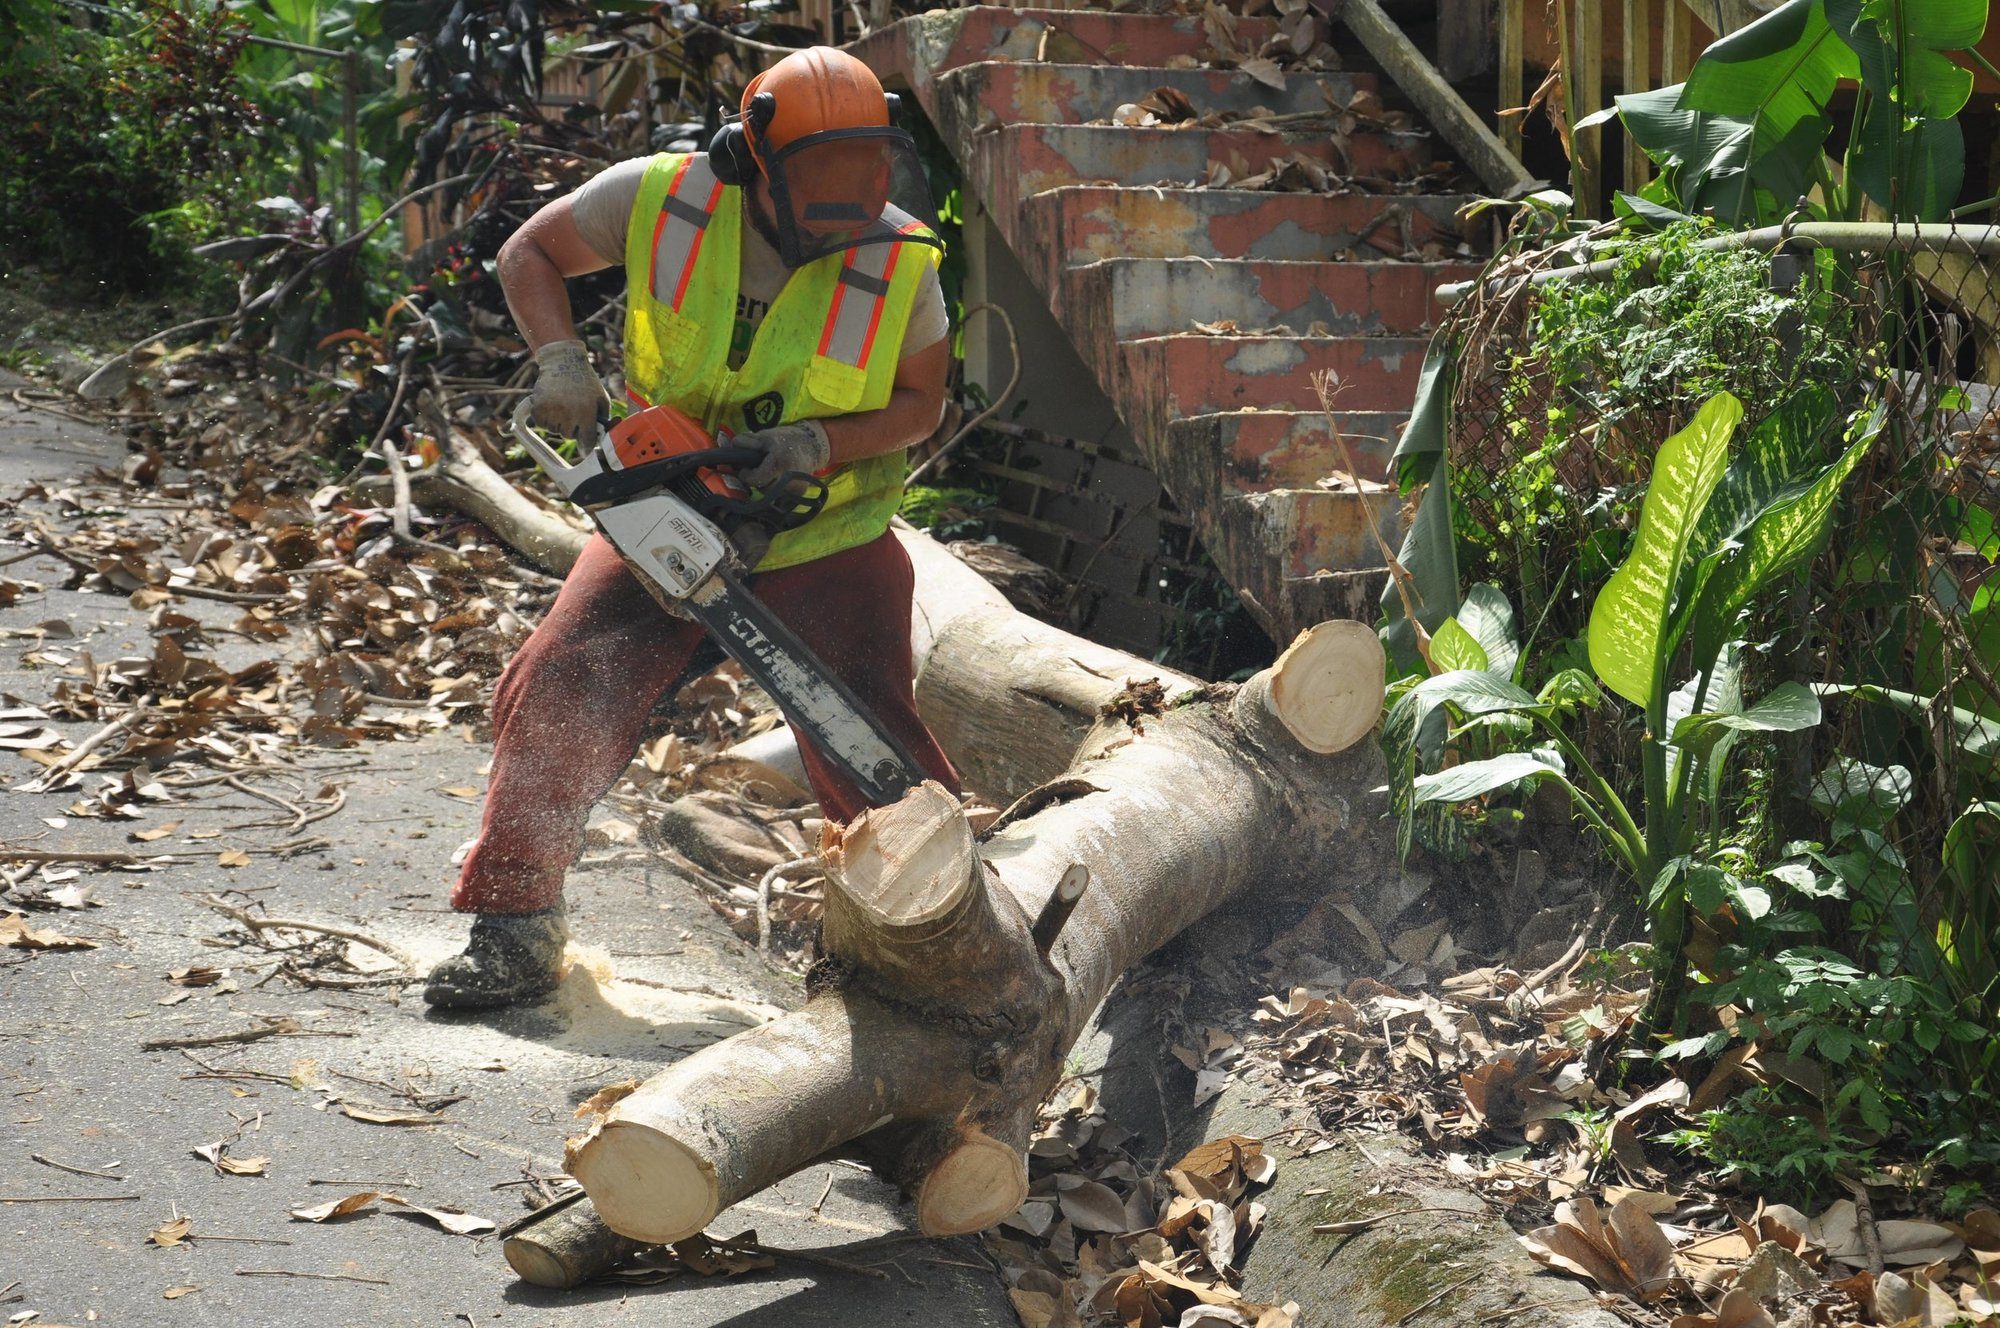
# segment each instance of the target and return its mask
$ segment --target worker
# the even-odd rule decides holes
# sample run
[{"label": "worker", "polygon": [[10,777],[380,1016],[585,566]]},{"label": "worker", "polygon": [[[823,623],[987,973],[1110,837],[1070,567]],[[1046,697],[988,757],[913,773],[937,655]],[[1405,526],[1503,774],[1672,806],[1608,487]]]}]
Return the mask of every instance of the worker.
[{"label": "worker", "polygon": [[[800,471],[822,477],[828,498],[817,517],[775,537],[747,580],[750,590],[850,687],[931,778],[956,791],[957,775],[914,708],[910,638],[913,568],[889,526],[904,487],[906,449],[935,430],[943,410],[950,345],[927,188],[911,137],[891,125],[891,101],[865,63],[832,47],[791,53],[752,80],[704,153],[662,154],[613,166],[536,213],[500,250],[498,279],[537,368],[529,409],[538,427],[582,437],[607,410],[607,397],[578,337],[563,280],[622,262],[625,268],[624,387],[635,408],[667,403],[763,457],[739,476],[760,490]],[[656,700],[684,676],[703,629],[659,606],[601,534],[592,535],[548,614],[502,672],[492,706],[495,748],[482,824],[451,895],[453,909],[474,914],[468,948],[433,969],[424,997],[435,1006],[492,1007],[544,996],[558,985],[568,928],[560,889],[592,808],[629,766]],[[866,807],[855,785],[802,739],[801,758],[826,816],[845,823]]]}]

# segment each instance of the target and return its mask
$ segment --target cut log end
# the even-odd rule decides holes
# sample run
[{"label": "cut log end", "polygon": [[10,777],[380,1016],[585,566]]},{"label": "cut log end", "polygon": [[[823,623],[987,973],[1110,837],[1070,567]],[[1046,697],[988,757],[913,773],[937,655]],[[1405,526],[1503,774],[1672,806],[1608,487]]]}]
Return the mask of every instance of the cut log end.
[{"label": "cut log end", "polygon": [[696,1152],[655,1127],[615,1118],[605,1122],[588,1148],[578,1149],[572,1161],[572,1175],[589,1193],[603,1222],[618,1234],[649,1244],[667,1244],[702,1232],[721,1207],[715,1166]]},{"label": "cut log end", "polygon": [[1349,749],[1368,735],[1381,714],[1385,691],[1385,654],[1375,630],[1355,620],[1336,620],[1322,623],[1300,634],[1269,670],[1262,690],[1265,707],[1305,749],[1329,755]]},{"label": "cut log end", "polygon": [[869,810],[844,829],[829,837],[827,857],[838,883],[850,900],[881,926],[891,928],[921,926],[949,915],[973,888],[976,858],[971,829],[957,799],[936,782],[926,781],[895,804]]},{"label": "cut log end", "polygon": [[1015,1213],[1026,1200],[1029,1186],[1026,1159],[1022,1151],[973,1127],[960,1143],[927,1173],[917,1189],[917,1219],[921,1232],[936,1237],[974,1233],[987,1229]]},{"label": "cut log end", "polygon": [[537,1215],[501,1245],[506,1261],[522,1279],[534,1285],[568,1291],[628,1260],[648,1246],[611,1231],[601,1220],[587,1198],[552,1212]]}]

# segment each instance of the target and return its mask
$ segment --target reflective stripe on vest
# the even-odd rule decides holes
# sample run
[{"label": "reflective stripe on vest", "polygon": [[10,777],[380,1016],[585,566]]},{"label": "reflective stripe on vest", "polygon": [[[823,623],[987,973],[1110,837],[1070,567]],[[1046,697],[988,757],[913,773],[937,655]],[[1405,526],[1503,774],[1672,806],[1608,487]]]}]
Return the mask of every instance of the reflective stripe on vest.
[{"label": "reflective stripe on vest", "polygon": [[817,353],[865,371],[902,246],[901,242],[869,245],[846,252]]},{"label": "reflective stripe on vest", "polygon": [[695,268],[705,232],[723,195],[723,185],[717,180],[705,156],[690,155],[684,158],[665,197],[654,228],[651,269],[648,284],[654,298],[679,313]]}]

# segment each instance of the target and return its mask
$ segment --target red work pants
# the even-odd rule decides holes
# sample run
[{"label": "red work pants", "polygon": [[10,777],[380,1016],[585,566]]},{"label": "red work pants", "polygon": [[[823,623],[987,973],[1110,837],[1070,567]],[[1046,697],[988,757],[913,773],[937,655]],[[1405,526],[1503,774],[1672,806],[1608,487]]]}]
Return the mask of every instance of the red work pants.
[{"label": "red work pants", "polygon": [[[452,906],[461,911],[516,914],[551,907],[558,901],[563,875],[579,853],[589,811],[629,766],[657,697],[680,677],[702,637],[701,626],[664,613],[601,535],[592,536],[545,619],[508,664],[498,683],[492,708],[495,748],[481,831],[452,894]],[[958,776],[915,710],[909,631],[913,585],[912,565],[892,533],[863,546],[749,579],[754,594],[848,685],[932,777],[956,792]],[[866,807],[855,786],[803,740],[800,752],[812,787],[828,817],[848,822]]]}]

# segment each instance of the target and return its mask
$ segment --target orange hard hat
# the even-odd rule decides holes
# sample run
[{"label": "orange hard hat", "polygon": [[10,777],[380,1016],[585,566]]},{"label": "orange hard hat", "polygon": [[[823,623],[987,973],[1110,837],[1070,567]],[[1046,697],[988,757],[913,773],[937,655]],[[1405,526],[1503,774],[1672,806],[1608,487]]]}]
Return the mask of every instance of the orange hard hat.
[{"label": "orange hard hat", "polygon": [[[749,146],[761,169],[769,171],[769,156],[806,137],[832,130],[886,127],[890,124],[888,99],[878,78],[865,63],[842,49],[816,46],[793,52],[754,77],[744,89],[741,106]],[[761,93],[771,93],[772,108],[768,118],[751,115],[752,101]]]}]

